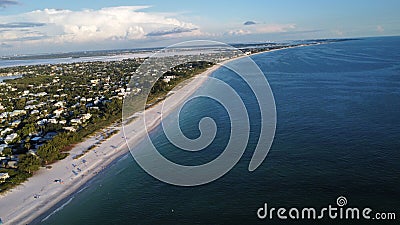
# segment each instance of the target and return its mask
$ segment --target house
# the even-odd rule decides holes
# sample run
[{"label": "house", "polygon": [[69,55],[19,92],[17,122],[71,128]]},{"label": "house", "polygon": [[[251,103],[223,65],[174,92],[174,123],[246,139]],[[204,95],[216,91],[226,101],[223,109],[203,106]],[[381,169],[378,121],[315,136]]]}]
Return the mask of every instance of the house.
[{"label": "house", "polygon": [[99,104],[101,102],[97,97],[93,103],[95,105]]},{"label": "house", "polygon": [[90,113],[85,113],[87,114],[82,114],[81,116],[81,120],[84,122],[90,119],[92,116]]},{"label": "house", "polygon": [[55,106],[53,107],[63,107],[65,103],[64,101],[59,101],[53,105]]},{"label": "house", "polygon": [[98,84],[100,80],[98,79],[92,79],[94,80],[90,80],[91,84],[94,86]]},{"label": "house", "polygon": [[56,124],[59,122],[55,119],[53,118],[48,120],[50,122],[48,123]]},{"label": "house", "polygon": [[[22,114],[26,114],[26,111],[24,110],[15,110],[11,112],[5,112],[1,114],[0,118],[4,118],[7,117],[8,114],[10,117],[18,116]],[[5,115],[2,114],[6,113],[5,114]]]},{"label": "house", "polygon": [[76,129],[73,127],[63,127],[64,130],[71,132],[76,132]]},{"label": "house", "polygon": [[35,105],[27,105],[23,108],[26,110],[29,110],[36,109],[37,106]]},{"label": "house", "polygon": [[6,144],[1,144],[0,147],[0,155],[3,153],[4,149],[8,147],[8,145]]},{"label": "house", "polygon": [[43,119],[39,121],[37,121],[37,124],[40,126],[42,126],[48,123],[48,119]]},{"label": "house", "polygon": [[173,75],[168,75],[170,76],[165,76],[163,77],[163,81],[167,83],[170,82],[171,79],[175,79],[177,77]]},{"label": "house", "polygon": [[26,114],[26,111],[24,110],[14,110],[13,112],[9,113],[10,117],[12,117],[17,116],[22,114]]},{"label": "house", "polygon": [[82,123],[81,119],[77,118],[76,119],[72,119],[69,121],[73,124],[81,124]]},{"label": "house", "polygon": [[54,110],[53,114],[54,113],[56,117],[58,117],[63,113],[64,109],[62,108],[58,108],[60,109]]},{"label": "house", "polygon": [[6,135],[5,134],[13,131],[13,129],[11,129],[7,127],[7,128],[0,132],[0,136]]},{"label": "house", "polygon": [[3,182],[10,177],[8,173],[0,173],[0,182],[2,182],[3,180]]},{"label": "house", "polygon": [[18,134],[17,133],[13,133],[11,134],[6,136],[6,139],[5,137],[4,141],[6,144],[10,144],[14,139],[18,137]]},{"label": "house", "polygon": [[75,108],[80,106],[80,103],[79,102],[77,103],[72,106],[71,107],[71,108]]},{"label": "house", "polygon": [[21,120],[16,120],[10,123],[12,124],[9,124],[13,127],[17,127],[21,122]]},{"label": "house", "polygon": [[17,163],[18,165],[17,161],[8,161],[7,164],[9,168],[17,168]]},{"label": "house", "polygon": [[36,153],[36,151],[31,149],[28,151],[28,154],[32,155],[37,156]]},{"label": "house", "polygon": [[0,119],[7,118],[7,117],[9,114],[9,112],[4,112],[0,114]]},{"label": "house", "polygon": [[47,95],[47,93],[45,92],[39,92],[41,93],[37,93],[36,96],[37,97],[42,97]]}]

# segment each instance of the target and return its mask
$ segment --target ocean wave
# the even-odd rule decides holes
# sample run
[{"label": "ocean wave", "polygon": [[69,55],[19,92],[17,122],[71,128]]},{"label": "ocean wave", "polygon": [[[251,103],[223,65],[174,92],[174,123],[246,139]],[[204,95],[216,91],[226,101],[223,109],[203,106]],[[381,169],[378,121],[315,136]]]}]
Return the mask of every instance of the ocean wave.
[{"label": "ocean wave", "polygon": [[[50,218],[51,216],[60,211],[71,202],[74,198],[74,196],[73,196],[69,199],[67,199],[69,200],[56,209],[43,219],[40,221],[43,222]],[[83,190],[84,189],[86,188],[84,188],[79,191],[79,192]]]}]

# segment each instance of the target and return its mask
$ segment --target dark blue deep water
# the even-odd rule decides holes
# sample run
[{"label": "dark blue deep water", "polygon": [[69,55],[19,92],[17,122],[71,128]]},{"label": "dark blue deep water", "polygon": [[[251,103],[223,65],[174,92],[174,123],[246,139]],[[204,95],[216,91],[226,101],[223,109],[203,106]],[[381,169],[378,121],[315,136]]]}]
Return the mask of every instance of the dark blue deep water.
[{"label": "dark blue deep water", "polygon": [[[255,99],[239,78],[223,67],[212,75],[231,84],[244,99],[251,118],[251,135],[248,147],[240,162],[228,173],[217,181],[197,187],[177,187],[160,182],[143,171],[128,154],[91,181],[84,190],[77,194],[61,209],[41,224],[246,224],[309,224],[315,222],[307,221],[258,220],[256,212],[266,201],[270,207],[314,207],[318,208],[335,205],[338,196],[346,196],[349,206],[370,207],[376,212],[395,212],[400,216],[400,37],[384,37],[342,42],[284,50],[256,55],[252,57],[266,75],[274,94],[277,108],[277,126],[275,139],[267,158],[255,172],[248,172],[247,168],[258,137],[260,115]],[[183,153],[167,142],[160,127],[152,133],[153,139],[161,149],[161,153],[169,159],[182,164],[193,165],[208,162],[220,154],[227,142],[230,128],[228,115],[219,104],[207,99],[196,99],[186,105],[181,115],[182,130],[188,137],[195,138],[199,135],[198,122],[205,115],[215,119],[219,129],[216,140],[204,151],[195,153]],[[339,220],[322,220],[323,224],[334,224],[344,222]],[[368,221],[349,221],[355,224],[361,224]],[[204,84],[203,89],[213,88]]]}]

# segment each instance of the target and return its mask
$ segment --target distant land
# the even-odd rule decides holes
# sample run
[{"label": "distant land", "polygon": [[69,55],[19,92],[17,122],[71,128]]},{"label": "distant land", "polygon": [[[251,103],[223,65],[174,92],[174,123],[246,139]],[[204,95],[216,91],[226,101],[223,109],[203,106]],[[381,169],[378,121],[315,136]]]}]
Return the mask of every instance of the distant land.
[{"label": "distant land", "polygon": [[[123,54],[144,53],[151,53],[156,51],[161,50],[166,47],[154,47],[152,48],[145,48],[123,49],[104,50],[84,51],[73,52],[57,53],[40,54],[28,55],[24,55],[4,56],[0,57],[0,64],[2,60],[29,60],[46,59],[69,58],[95,57],[98,56],[114,56]],[[337,42],[353,40],[362,40],[358,38],[345,38],[343,39],[317,39],[301,40],[297,40],[282,42],[273,42],[251,43],[238,43],[228,44],[234,47],[240,49],[256,48],[272,46],[277,46],[297,44],[308,44],[326,42]],[[196,46],[200,48],[203,47],[211,47],[209,46]],[[191,45],[186,47],[192,47]],[[182,45],[179,46],[182,47]]]}]

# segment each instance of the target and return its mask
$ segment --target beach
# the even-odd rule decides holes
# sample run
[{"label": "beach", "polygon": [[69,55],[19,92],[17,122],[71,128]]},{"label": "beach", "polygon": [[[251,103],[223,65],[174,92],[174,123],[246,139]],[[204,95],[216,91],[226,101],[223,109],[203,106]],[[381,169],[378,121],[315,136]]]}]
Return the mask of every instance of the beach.
[{"label": "beach", "polygon": [[[250,55],[242,55],[216,64],[205,71],[177,85],[168,97],[150,108],[146,109],[145,113],[135,113],[136,118],[128,124],[115,126],[115,124],[88,138],[84,141],[74,146],[69,153],[68,157],[51,165],[51,169],[42,168],[32,177],[27,181],[8,192],[0,196],[0,217],[5,224],[27,224],[41,216],[53,207],[59,202],[77,191],[81,187],[109,165],[125,154],[129,153],[129,148],[133,149],[145,136],[149,132],[160,124],[162,119],[183,103],[189,97],[206,81],[208,76],[225,64],[248,56]],[[118,132],[110,137],[103,139],[99,133],[104,133],[105,130]],[[283,48],[264,51],[251,54],[253,56],[267,52],[271,52],[295,47],[285,47]],[[130,134],[125,140],[124,132]],[[165,105],[166,99],[172,104]],[[81,155],[81,157],[74,159],[77,155]],[[145,128],[142,126],[145,120]]]},{"label": "beach", "polygon": [[[168,113],[172,111],[181,104],[201,86],[210,74],[219,68],[222,64],[217,64],[200,74],[188,80],[184,86],[179,88],[172,94],[167,97],[169,101],[175,104],[163,105],[163,101],[145,111],[147,129],[143,128],[141,121],[144,114],[142,113],[132,122],[124,126],[125,132],[136,131],[125,140],[121,127],[109,127],[108,130],[114,130],[119,132],[103,140],[100,134],[97,134],[76,145],[69,153],[68,157],[51,165],[51,169],[42,168],[32,177],[26,182],[14,188],[0,197],[0,217],[5,224],[25,224],[29,223],[39,216],[46,212],[52,207],[65,198],[73,193],[116,159],[129,152],[126,142],[130,143],[130,147],[139,142],[152,129],[159,125],[162,117],[166,117]],[[79,158],[75,157],[90,149],[91,149]],[[96,145],[95,149],[90,147]]]},{"label": "beach", "polygon": [[[123,127],[114,125],[107,128],[73,147],[69,152],[69,156],[51,165],[51,169],[42,168],[38,171],[27,181],[8,192],[0,196],[0,217],[5,224],[27,224],[41,216],[53,207],[59,202],[77,191],[87,182],[113,162],[125,154],[129,153],[129,146],[132,150],[145,136],[149,132],[160,124],[162,119],[183,103],[189,97],[206,81],[208,76],[222,66],[230,62],[244,57],[248,57],[249,55],[242,55],[237,57],[223,61],[209,68],[205,71],[182,83],[177,85],[167,98],[159,102],[150,108],[146,109],[145,113],[135,113],[136,118],[131,122]],[[104,140],[101,135],[106,130],[118,132]],[[259,52],[250,55],[254,55],[285,49],[288,47],[277,49]],[[174,104],[164,105],[166,99]],[[131,134],[125,140],[124,132]],[[145,129],[143,126],[143,121],[145,121]],[[76,158],[79,154],[82,157]]]}]

